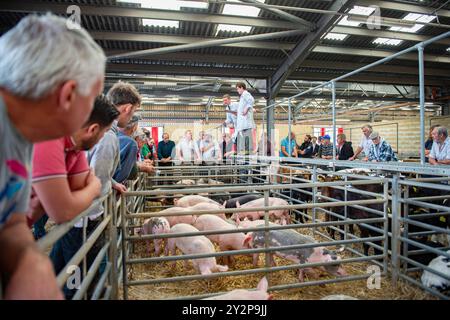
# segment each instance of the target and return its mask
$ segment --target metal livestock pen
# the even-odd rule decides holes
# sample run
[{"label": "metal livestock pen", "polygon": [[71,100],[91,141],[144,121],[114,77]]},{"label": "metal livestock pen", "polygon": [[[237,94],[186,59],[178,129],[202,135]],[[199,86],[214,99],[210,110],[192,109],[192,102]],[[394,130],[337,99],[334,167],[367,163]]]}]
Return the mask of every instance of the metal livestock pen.
[{"label": "metal livestock pen", "polygon": [[[134,248],[131,244],[137,241],[169,237],[165,235],[135,236],[134,231],[142,217],[157,216],[157,213],[144,213],[146,198],[160,195],[193,194],[205,192],[209,194],[259,192],[266,198],[266,205],[258,209],[265,211],[265,231],[267,236],[269,230],[296,228],[303,230],[310,229],[314,236],[325,242],[290,247],[274,248],[266,244],[263,248],[224,252],[217,252],[209,256],[218,257],[233,254],[266,253],[295,248],[344,245],[347,256],[340,262],[346,265],[368,261],[382,267],[382,275],[390,274],[394,283],[400,278],[416,285],[442,299],[450,299],[449,294],[425,286],[416,279],[417,272],[426,270],[450,282],[450,277],[412,259],[414,255],[421,253],[433,253],[449,260],[448,243],[436,248],[415,240],[418,235],[450,234],[450,229],[419,221],[424,218],[441,217],[448,223],[450,208],[443,200],[448,199],[450,188],[447,183],[450,172],[449,167],[425,165],[424,141],[425,103],[424,65],[423,61],[424,49],[429,43],[449,37],[448,32],[287,99],[289,119],[289,133],[292,122],[292,99],[296,98],[326,86],[331,87],[333,132],[336,132],[336,107],[335,86],[336,82],[407,53],[417,50],[419,62],[421,165],[401,163],[365,163],[331,160],[321,160],[266,157],[251,157],[250,162],[238,162],[224,166],[197,166],[159,169],[169,175],[150,178],[160,182],[195,177],[223,179],[226,184],[219,186],[169,186],[164,190],[158,190],[142,175],[131,184],[131,190],[122,195],[118,201],[115,194],[106,196],[94,203],[103,202],[105,210],[102,221],[89,237],[85,236],[84,244],[58,276],[58,282],[62,287],[68,279],[73,279],[74,267],[81,265],[81,279],[75,299],[117,299],[122,283],[123,297],[127,298],[129,286],[214,278],[252,274],[271,274],[287,270],[331,264],[336,262],[317,264],[298,264],[270,267],[267,254],[264,268],[230,271],[203,276],[199,275],[187,275],[156,279],[129,280],[128,268],[133,265],[199,258],[203,255],[192,255],[145,258],[130,258]],[[268,226],[268,213],[270,209],[288,209],[307,219],[307,223],[299,223],[283,226]],[[343,277],[299,283],[272,284],[269,290],[273,291],[368,278],[368,273]],[[49,248],[81,219],[86,217],[86,211],[70,222],[57,226],[45,237],[37,243],[44,250]],[[295,177],[288,168],[289,175],[274,173],[269,169],[274,162],[283,164],[284,160],[300,164],[303,170],[310,171],[310,179]],[[322,187],[344,190],[345,197],[353,193],[372,197],[368,200],[341,201],[318,194]],[[368,168],[377,173],[377,177],[365,177],[334,172],[336,166],[343,168]],[[101,237],[106,240],[88,270],[86,265],[87,253]],[[376,218],[352,219],[346,215],[350,207],[376,214]],[[376,236],[362,237],[356,233],[350,233],[348,225],[360,225],[378,234]],[[267,200],[270,194],[288,199],[291,203],[285,206],[267,207]],[[436,195],[410,197],[410,187],[441,191]],[[383,191],[378,193],[362,192],[355,186],[381,184]],[[352,244],[365,244],[382,252],[377,255],[366,255]],[[331,174],[343,177],[343,181],[322,182],[318,181],[319,174]],[[322,227],[329,227],[343,236],[336,241],[323,231]],[[292,196],[293,191],[311,196],[311,203],[307,203]],[[409,215],[411,206],[429,209],[427,213]],[[338,220],[322,222],[318,217],[318,212],[334,216]],[[327,208],[344,207],[344,215],[337,214]],[[247,211],[245,208],[218,210],[227,213]],[[375,210],[369,207],[372,203],[384,206],[382,210]],[[235,230],[236,232],[261,230],[252,228]],[[297,210],[311,208],[311,215]],[[288,179],[289,183],[278,183],[279,178]],[[206,295],[191,295],[187,298],[202,298]],[[426,231],[410,231],[414,227],[420,227]],[[215,211],[199,211],[194,214],[207,214]],[[95,276],[99,269],[103,271],[96,280]],[[88,295],[88,289],[93,286],[93,293]],[[422,177],[408,177],[411,173]],[[298,167],[288,163],[286,167]],[[270,180],[271,175],[275,177],[275,181]],[[274,108],[278,103],[267,107]],[[414,245],[417,249],[409,249]],[[344,230],[338,227],[344,225]],[[382,245],[374,243],[381,241]]]},{"label": "metal livestock pen", "polygon": [[[123,244],[124,255],[123,266],[123,278],[124,298],[128,299],[128,287],[155,284],[225,277],[265,273],[335,264],[335,262],[301,264],[273,267],[269,266],[267,256],[265,268],[261,268],[231,271],[206,275],[186,275],[163,278],[132,280],[127,279],[127,267],[139,264],[162,263],[172,261],[198,258],[273,252],[281,250],[345,245],[349,257],[340,261],[343,264],[369,261],[380,266],[382,270],[381,275],[386,275],[388,270],[387,241],[386,235],[387,225],[387,196],[388,184],[385,178],[380,179],[351,181],[352,186],[357,186],[373,184],[383,184],[383,194],[370,194],[374,199],[351,201],[332,201],[301,204],[295,199],[289,198],[291,204],[284,206],[264,206],[255,210],[265,210],[265,220],[268,221],[268,210],[286,209],[293,210],[312,208],[321,209],[346,205],[369,210],[376,213],[378,217],[356,220],[344,217],[340,221],[330,222],[324,222],[313,217],[311,223],[303,224],[297,221],[293,224],[282,226],[266,226],[264,230],[298,229],[305,230],[315,230],[312,232],[330,241],[301,245],[274,247],[266,246],[260,249],[237,250],[207,254],[137,258],[132,258],[128,255],[131,243],[144,240],[159,239],[189,236],[247,232],[260,230],[256,228],[237,229],[229,231],[217,230],[189,233],[154,235],[133,235],[133,230],[143,225],[136,222],[138,218],[144,218],[193,214],[198,215],[214,213],[224,213],[228,214],[253,210],[243,208],[233,209],[205,210],[193,212],[169,213],[162,214],[157,212],[147,213],[126,213],[123,205],[121,215],[124,219],[122,224]],[[262,194],[267,202],[269,196],[279,195],[280,191],[287,188],[291,190],[329,186],[342,186],[346,188],[348,182],[342,181],[327,182],[323,183],[317,182],[295,182],[287,184],[270,183],[268,174],[264,174],[259,170],[265,164],[258,163],[246,165],[250,169],[249,179],[264,177],[265,182],[254,184],[247,184],[247,178],[240,172],[244,169],[239,165],[231,166],[231,171],[237,171],[237,175],[223,174],[214,174],[206,177],[220,177],[224,179],[241,180],[243,184],[212,186],[193,186],[173,185],[161,190],[159,185],[155,183],[153,189],[148,187],[146,191],[127,192],[122,198],[123,202],[128,203],[128,196],[140,196],[147,197],[196,194],[207,192],[209,197],[213,197],[218,194],[229,193],[237,195],[251,191]],[[347,231],[345,239],[335,241],[318,229],[326,227],[336,227],[355,223],[364,225],[375,230],[379,235],[363,238]],[[330,283],[364,279],[369,278],[370,274],[365,273],[338,278],[297,283],[289,283],[271,286],[270,290],[276,291],[312,285],[320,285]],[[162,169],[161,171],[172,171],[168,177],[176,181],[186,178],[204,178],[204,174],[193,175],[194,170],[200,172],[206,169],[201,166],[184,168],[192,172],[187,177],[183,175],[177,176],[172,175],[176,168]],[[349,245],[362,243],[381,249],[382,254],[367,256]],[[365,207],[370,204],[382,204],[383,210],[379,211]],[[211,294],[185,297],[188,298],[203,298]],[[157,182],[160,177],[149,177],[147,180]],[[383,241],[383,247],[375,245],[374,241]],[[381,229],[371,225],[375,223],[382,224]],[[350,189],[349,192],[365,192]],[[223,169],[230,172],[230,166]],[[166,176],[163,180],[168,181]]]}]

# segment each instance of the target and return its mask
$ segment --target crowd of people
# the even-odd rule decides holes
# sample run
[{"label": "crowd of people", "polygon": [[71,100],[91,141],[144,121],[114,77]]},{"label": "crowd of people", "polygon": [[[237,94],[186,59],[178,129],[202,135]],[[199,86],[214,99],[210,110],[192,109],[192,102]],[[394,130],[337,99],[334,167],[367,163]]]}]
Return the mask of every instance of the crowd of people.
[{"label": "crowd of people", "polygon": [[[142,97],[132,84],[118,81],[103,96],[106,57],[102,49],[83,28],[68,28],[65,19],[51,14],[41,16],[29,15],[0,38],[0,134],[2,141],[0,148],[0,272],[5,299],[60,299],[73,297],[75,290],[65,286],[62,292],[55,277],[67,264],[83,244],[83,225],[87,230],[87,237],[96,228],[105,209],[100,203],[92,207],[94,200],[107,195],[115,189],[119,194],[127,191],[127,181],[136,177],[138,172],[154,173],[156,166],[170,166],[176,158],[186,165],[200,161],[208,164],[225,159],[234,154],[253,154],[254,100],[241,81],[235,86],[240,97],[239,102],[232,103],[229,95],[223,97],[229,114],[225,123],[233,133],[224,133],[220,144],[209,134],[202,132],[197,140],[193,139],[191,130],[186,131],[182,140],[176,145],[165,132],[157,147],[149,132],[139,128],[139,117],[134,114],[141,104]],[[363,137],[355,152],[344,134],[337,135],[336,156],[338,160],[355,160],[362,151],[366,161],[397,161],[396,157],[389,143],[367,124],[363,129]],[[285,138],[281,143],[280,157],[298,157],[332,159],[334,146],[327,135],[317,138],[307,135],[301,145],[297,145],[294,132],[290,138]],[[77,221],[73,228],[56,242],[49,256],[43,253],[36,244],[36,240],[45,234],[45,224],[48,218],[59,224],[70,221],[89,208],[88,218]],[[433,142],[427,141],[427,156],[430,164],[450,164],[450,146],[447,129],[437,125],[429,133]],[[271,155],[274,149],[267,136],[263,135],[255,152],[260,155]],[[101,247],[104,239],[100,238],[88,254],[87,262],[89,266]]]},{"label": "crowd of people", "polygon": [[318,137],[306,135],[302,144],[298,146],[295,133],[291,131],[291,137],[285,137],[281,142],[281,149],[279,155],[281,157],[310,158],[316,158],[329,160],[333,158],[333,148],[335,149],[334,154],[336,160],[347,160],[351,161],[357,159],[360,154],[364,155],[360,160],[373,162],[390,161],[396,161],[398,160],[390,144],[380,136],[378,132],[373,131],[372,126],[368,124],[361,127],[363,134],[361,140],[355,152],[351,141],[347,141],[347,137],[343,132],[336,135],[336,144],[331,143],[331,137],[327,134]]},{"label": "crowd of people", "polygon": [[[354,151],[351,141],[347,141],[347,136],[343,133],[339,133],[336,138],[335,153],[336,160],[347,160],[352,161],[361,157],[362,161],[378,162],[395,161],[399,161],[392,147],[387,140],[383,139],[378,132],[374,131],[370,123],[361,127],[362,135],[360,142]],[[333,145],[330,141],[330,135],[326,135],[318,137],[306,135],[303,142],[299,145],[297,142],[295,133],[291,131],[291,137],[282,138],[279,156],[283,157],[310,158],[329,159],[333,159]],[[425,161],[432,165],[442,164],[446,165],[450,164],[450,141],[447,128],[440,125],[432,125],[430,129],[428,138],[425,142]]]}]

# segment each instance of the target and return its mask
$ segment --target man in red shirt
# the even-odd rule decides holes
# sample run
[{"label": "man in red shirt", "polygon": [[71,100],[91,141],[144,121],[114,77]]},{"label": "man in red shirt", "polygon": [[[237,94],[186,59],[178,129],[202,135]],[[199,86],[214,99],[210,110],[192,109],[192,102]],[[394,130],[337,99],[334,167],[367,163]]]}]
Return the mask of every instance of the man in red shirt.
[{"label": "man in red shirt", "polygon": [[[73,135],[36,144],[33,157],[33,188],[35,196],[43,210],[33,210],[29,218],[34,222],[44,211],[54,221],[59,224],[70,221],[90,206],[95,198],[100,195],[101,185],[100,181],[89,168],[88,162],[84,151],[92,148],[103,136],[105,132],[109,130],[113,122],[119,115],[118,110],[102,95],[96,99],[94,108],[87,123]],[[78,224],[73,228],[54,245],[50,257],[54,265],[56,273],[60,272],[66,265],[82,244],[82,224]],[[66,297],[70,297],[69,291],[65,289]],[[89,217],[91,221],[99,217]]]}]

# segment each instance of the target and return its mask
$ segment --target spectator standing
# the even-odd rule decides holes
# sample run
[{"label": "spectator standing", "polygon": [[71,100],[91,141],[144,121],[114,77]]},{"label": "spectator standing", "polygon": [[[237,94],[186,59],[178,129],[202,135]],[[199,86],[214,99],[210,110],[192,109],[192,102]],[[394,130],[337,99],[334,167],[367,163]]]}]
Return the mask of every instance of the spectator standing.
[{"label": "spectator standing", "polygon": [[356,159],[361,152],[363,152],[364,156],[363,160],[367,161],[371,147],[372,143],[372,139],[370,139],[370,136],[373,131],[373,129],[371,125],[367,124],[363,126],[362,125],[361,129],[363,133],[360,144],[359,145],[354,153],[354,155],[347,160],[351,161]]},{"label": "spectator standing", "polygon": [[172,166],[173,164],[172,159],[173,161],[175,150],[175,142],[169,139],[169,134],[164,132],[163,136],[163,140],[158,143],[158,146],[157,150],[159,162],[158,165],[161,166]]},{"label": "spectator standing", "polygon": [[223,103],[226,109],[226,120],[224,124],[231,129],[236,128],[237,120],[237,113],[239,105],[239,103],[230,101],[232,100],[229,94],[225,94],[223,97]]},{"label": "spectator standing", "polygon": [[113,177],[114,180],[119,183],[123,183],[127,180],[131,173],[134,166],[136,165],[139,147],[133,137],[138,128],[139,117],[134,115],[130,120],[127,125],[123,128],[119,129],[118,135],[120,152],[120,163]]},{"label": "spectator standing", "polygon": [[281,140],[281,149],[279,155],[281,157],[298,157],[297,146],[296,140],[296,136],[294,132],[291,132],[291,136],[290,143],[289,142],[289,136]]},{"label": "spectator standing", "polygon": [[336,159],[339,160],[347,160],[354,155],[352,144],[350,141],[346,141],[346,135],[342,133],[337,135],[337,143]]},{"label": "spectator standing", "polygon": [[250,93],[246,89],[246,85],[242,82],[238,82],[236,85],[236,89],[240,96],[239,104],[237,114],[237,124],[235,133],[237,141],[237,148],[238,154],[250,155],[253,150],[253,130],[255,127],[253,116],[254,108],[254,99]]},{"label": "spectator standing", "polygon": [[319,144],[317,141],[317,137],[313,136],[311,140],[311,143],[313,147],[313,151],[312,155],[314,158],[317,154],[319,150],[320,145]]},{"label": "spectator standing", "polygon": [[236,152],[233,150],[234,146],[230,134],[226,133],[225,132],[222,136],[222,141],[220,145],[221,149],[222,159],[223,162],[229,162],[230,158]]},{"label": "spectator standing", "polygon": [[313,147],[311,141],[312,139],[310,135],[306,135],[304,139],[304,141],[298,149],[298,157],[307,158],[311,158],[313,155]]},{"label": "spectator standing", "polygon": [[[431,151],[433,143],[434,142],[432,134],[433,130],[437,127],[440,127],[440,125],[433,125],[432,127],[431,125],[429,132],[429,136],[427,140],[425,142],[425,162],[429,163],[429,155]],[[420,151],[419,152],[420,154]]]},{"label": "spectator standing", "polygon": [[201,161],[201,157],[200,153],[199,148],[192,138],[192,130],[187,130],[183,138],[181,138],[176,149],[177,155],[177,159],[180,160],[182,165],[191,165],[195,163],[193,162]]},{"label": "spectator standing", "polygon": [[[117,109],[102,96],[97,99],[89,120],[82,129],[78,130],[74,135],[54,140],[47,141],[36,144],[33,157],[33,188],[43,210],[36,215],[33,211],[30,220],[34,221],[41,213],[46,212],[51,219],[59,224],[70,221],[90,206],[95,198],[101,194],[101,182],[89,168],[85,152],[91,149],[104,135],[110,128],[113,122],[119,115]],[[66,234],[55,243],[50,254],[56,273],[60,273],[79,249],[83,242],[82,222],[80,221]],[[94,230],[98,223],[98,215],[92,215],[88,217],[87,236]],[[70,299],[76,292],[65,287],[64,290],[66,298]],[[97,252],[94,248],[88,256],[88,264],[92,263]]]},{"label": "spectator standing", "polygon": [[370,148],[368,157],[368,161],[375,162],[394,161],[398,161],[392,148],[389,143],[385,140],[381,138],[378,132],[373,131],[369,137],[373,142]]},{"label": "spectator standing", "polygon": [[429,156],[429,163],[432,165],[440,165],[438,164],[449,165],[450,163],[450,139],[448,136],[448,132],[447,128],[441,126],[434,128],[432,132],[432,136],[434,141]]},{"label": "spectator standing", "polygon": [[322,137],[322,142],[319,148],[318,155],[319,158],[324,159],[332,159],[333,157],[333,146],[330,141],[330,136],[327,134]]}]

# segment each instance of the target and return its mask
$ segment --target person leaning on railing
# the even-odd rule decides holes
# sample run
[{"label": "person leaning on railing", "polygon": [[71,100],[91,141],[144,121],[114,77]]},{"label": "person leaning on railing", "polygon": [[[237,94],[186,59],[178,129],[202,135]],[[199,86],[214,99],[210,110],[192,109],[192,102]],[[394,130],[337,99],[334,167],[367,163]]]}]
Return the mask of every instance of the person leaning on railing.
[{"label": "person leaning on railing", "polygon": [[[91,149],[104,135],[110,128],[113,122],[119,114],[118,110],[103,96],[96,99],[94,108],[87,123],[73,135],[54,140],[43,142],[36,144],[33,157],[33,188],[43,210],[54,221],[59,224],[70,221],[89,207],[97,196],[101,195],[101,182],[90,168],[84,151]],[[54,244],[50,256],[56,273],[60,273],[83,244],[83,223],[81,219],[79,222]],[[100,221],[98,220],[101,214],[93,213],[89,215],[87,226],[87,237],[92,232]],[[37,217],[41,212],[37,202],[31,215],[31,220]],[[67,299],[72,298],[76,290],[71,290],[64,286],[64,292]],[[88,254],[88,266],[92,263],[95,249]]]},{"label": "person leaning on railing", "polygon": [[432,133],[435,128],[440,127],[439,123],[438,125],[434,125],[430,127],[428,140],[427,138],[424,145],[425,149],[425,162],[429,163],[429,155],[431,151],[433,144],[434,140],[433,139]]},{"label": "person leaning on railing", "polygon": [[433,144],[429,156],[429,163],[432,165],[440,165],[438,164],[449,165],[450,163],[450,139],[448,136],[448,132],[447,128],[443,127],[437,127],[432,130]]},{"label": "person leaning on railing", "polygon": [[[26,220],[31,191],[31,168],[33,143],[60,138],[74,133],[84,124],[92,110],[95,97],[102,92],[106,58],[103,51],[82,27],[68,29],[67,20],[51,14],[41,16],[29,15],[24,18],[13,28],[0,38],[0,136],[2,142],[0,146],[0,275],[5,281],[2,285],[5,299],[62,299],[63,295],[56,281],[55,273],[48,257],[38,249]],[[53,196],[58,199],[60,193],[58,189]]]},{"label": "person leaning on railing", "polygon": [[324,135],[322,138],[322,143],[319,148],[318,154],[317,154],[319,158],[324,159],[332,159],[333,157],[333,144],[331,144],[329,135]]},{"label": "person leaning on railing", "polygon": [[363,134],[359,145],[354,153],[354,155],[347,160],[351,160],[350,161],[357,159],[358,155],[362,152],[364,152],[364,158],[363,160],[367,161],[372,143],[372,139],[369,138],[373,130],[372,126],[368,124],[367,124],[361,127],[361,129]]},{"label": "person leaning on railing", "polygon": [[372,141],[367,159],[368,161],[373,162],[395,161],[399,161],[398,160],[392,148],[389,143],[385,140],[381,138],[378,132],[373,131],[369,137]]}]

